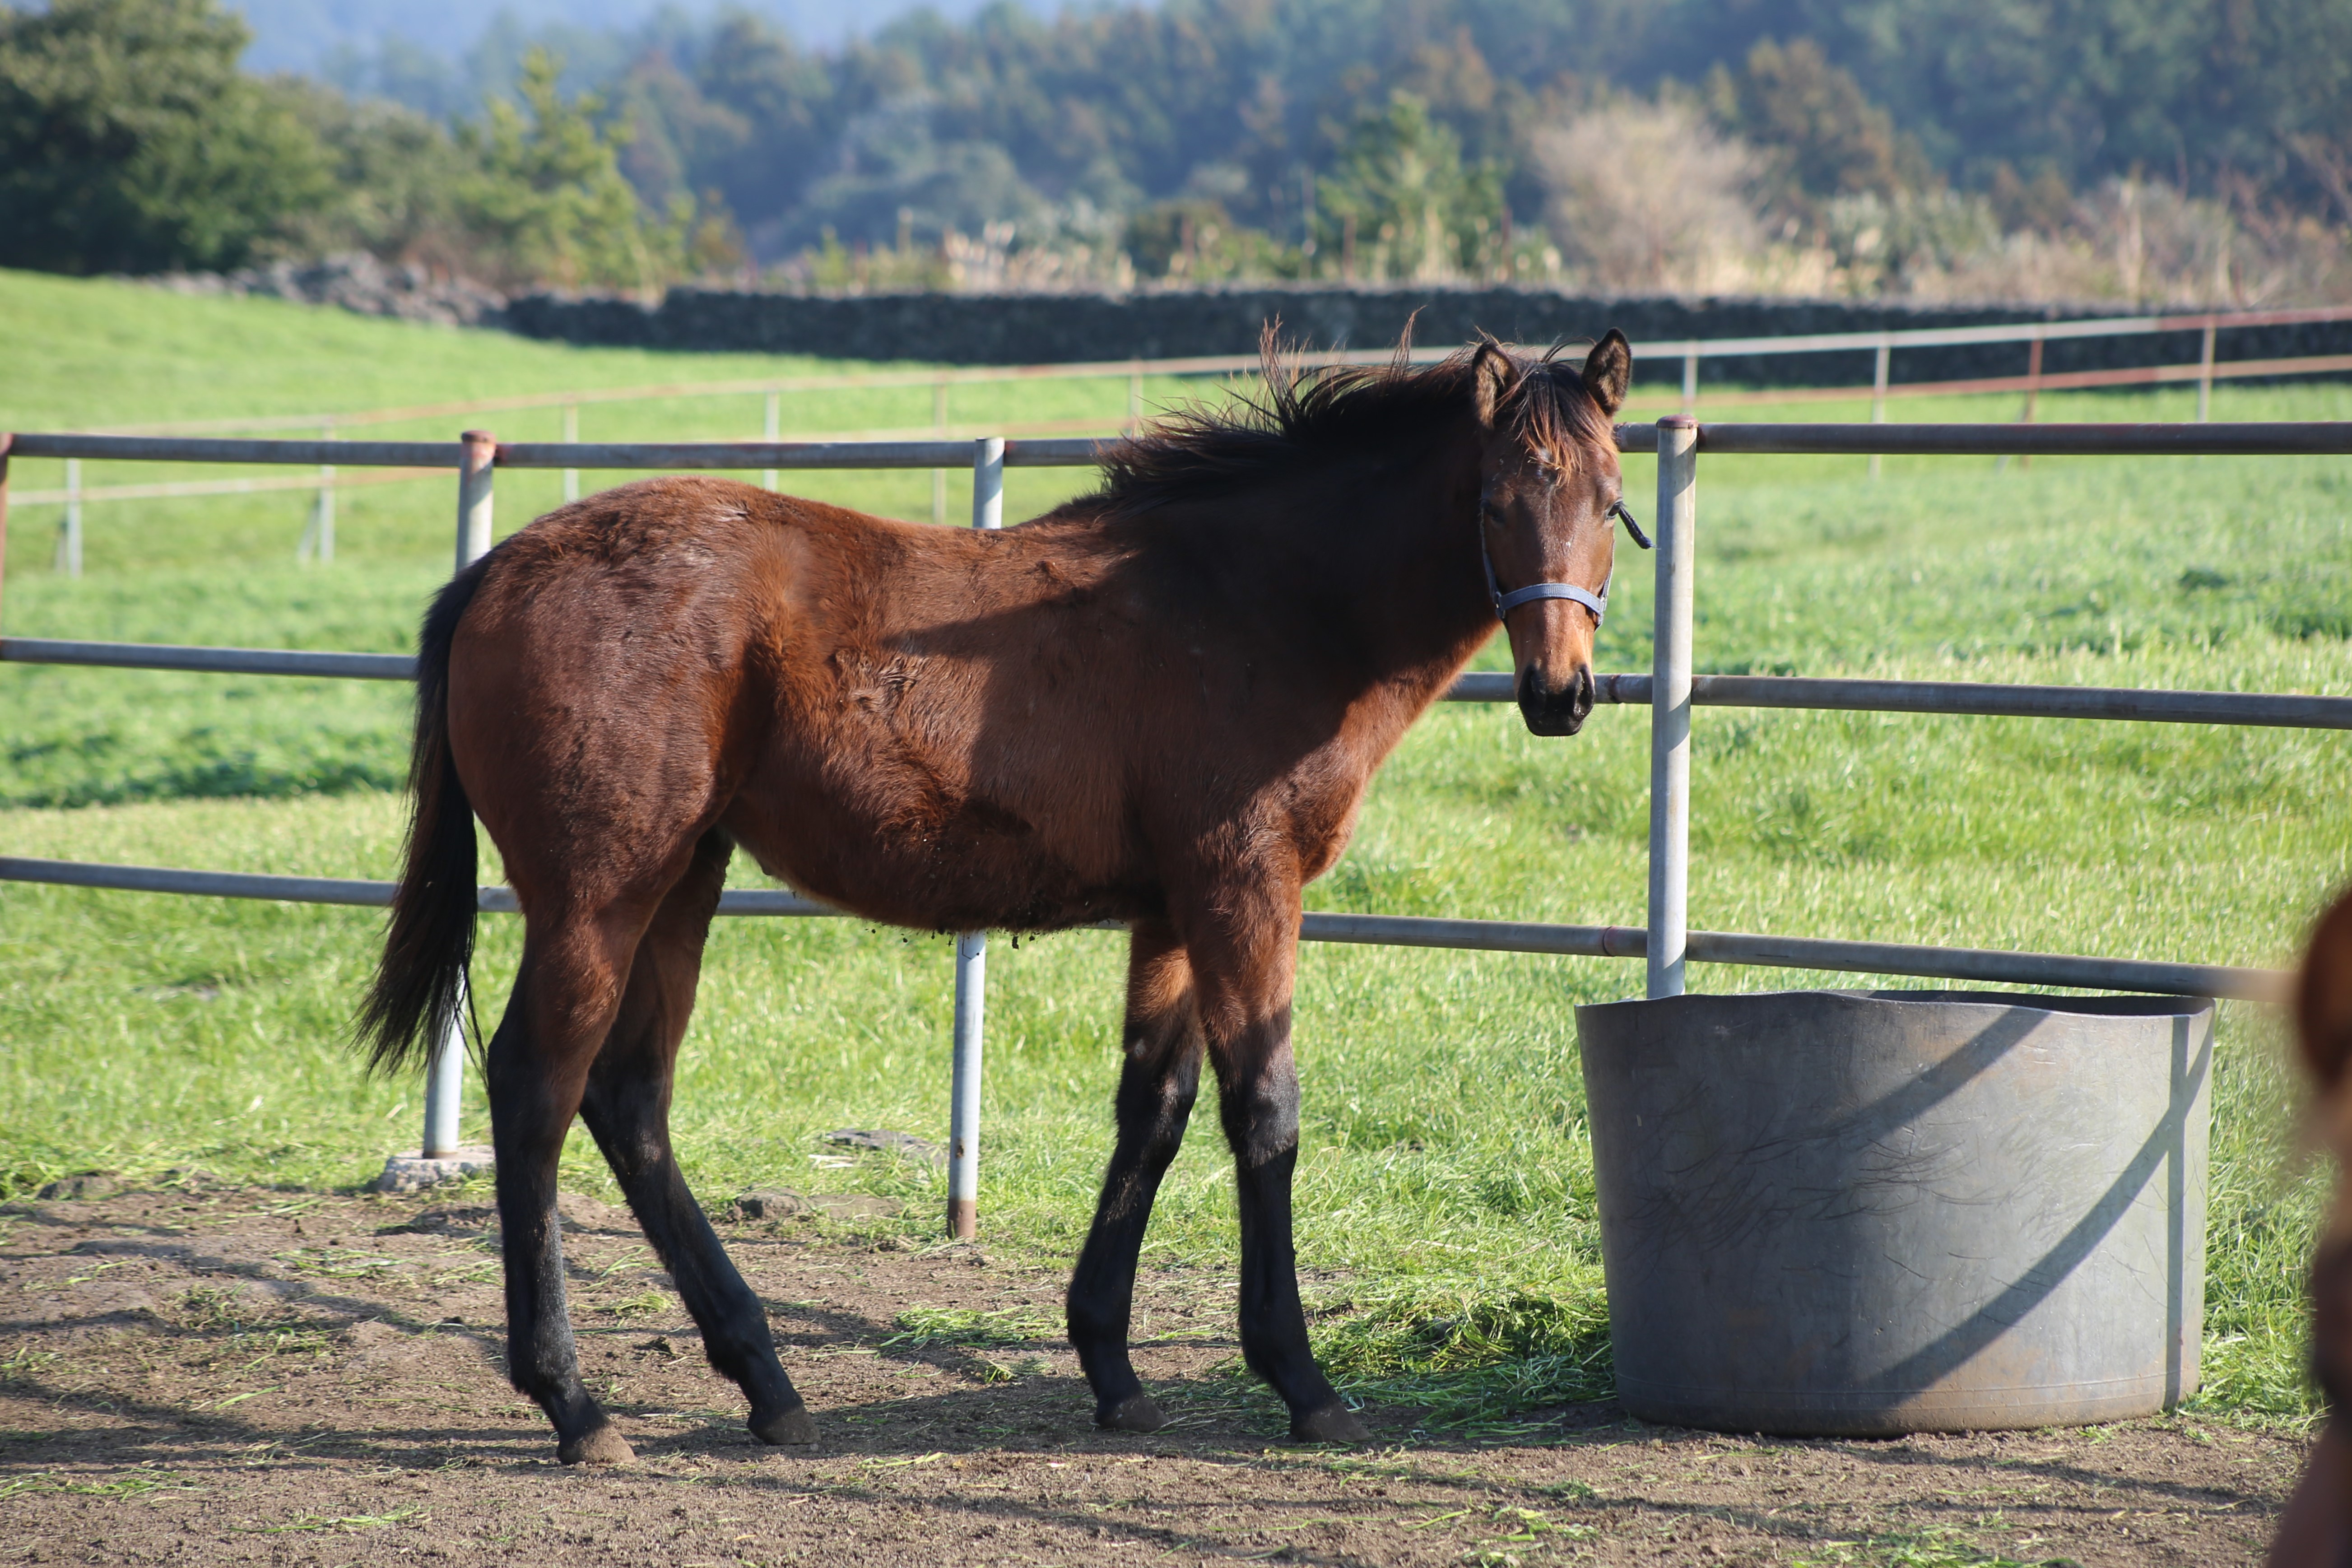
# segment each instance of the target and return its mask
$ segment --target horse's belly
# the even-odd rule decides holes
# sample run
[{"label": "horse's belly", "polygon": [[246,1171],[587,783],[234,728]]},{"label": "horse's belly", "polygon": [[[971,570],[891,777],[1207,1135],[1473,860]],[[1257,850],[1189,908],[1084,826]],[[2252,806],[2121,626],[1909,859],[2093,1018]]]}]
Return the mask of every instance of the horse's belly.
[{"label": "horse's belly", "polygon": [[1164,903],[1139,850],[1108,815],[1066,808],[1053,815],[971,795],[950,800],[903,780],[878,780],[869,773],[845,784],[836,769],[819,768],[803,778],[740,794],[722,822],[769,873],[810,897],[879,921],[931,930],[1049,930],[1157,914]]}]

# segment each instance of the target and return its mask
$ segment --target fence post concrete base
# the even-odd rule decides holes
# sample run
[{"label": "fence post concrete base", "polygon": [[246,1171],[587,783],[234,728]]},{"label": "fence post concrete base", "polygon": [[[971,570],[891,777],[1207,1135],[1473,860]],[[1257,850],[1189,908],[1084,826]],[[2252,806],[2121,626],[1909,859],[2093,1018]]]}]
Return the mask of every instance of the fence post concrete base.
[{"label": "fence post concrete base", "polygon": [[495,1165],[493,1150],[488,1145],[462,1145],[443,1155],[399,1153],[389,1157],[373,1187],[376,1191],[389,1193],[417,1191],[447,1181],[493,1172]]}]

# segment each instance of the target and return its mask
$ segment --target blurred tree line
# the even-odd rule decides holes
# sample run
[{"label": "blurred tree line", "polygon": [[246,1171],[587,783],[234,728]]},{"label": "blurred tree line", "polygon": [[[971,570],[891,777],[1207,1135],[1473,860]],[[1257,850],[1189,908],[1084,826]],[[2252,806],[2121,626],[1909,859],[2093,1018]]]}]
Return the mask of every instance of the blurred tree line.
[{"label": "blurred tree line", "polygon": [[463,62],[391,44],[338,63],[337,87],[238,75],[239,26],[205,0],[55,0],[46,13],[0,12],[0,262],[80,270],[227,265],[253,254],[345,245],[492,278],[625,286],[753,268],[811,287],[1024,287],[1262,278],[1550,279],[1602,288],[2270,296],[2341,287],[2343,227],[2352,209],[2352,6],[2338,0],[1166,0],[1040,16],[1000,3],[962,25],[917,12],[840,49],[813,54],[748,14],[697,22],[668,12],[631,36],[494,27]]},{"label": "blurred tree line", "polygon": [[512,285],[548,283],[646,288],[735,256],[733,235],[687,198],[648,205],[619,169],[629,130],[593,94],[563,96],[552,56],[535,50],[523,61],[509,99],[491,99],[478,116],[443,122],[387,100],[360,99],[296,78],[250,78],[236,68],[249,37],[242,21],[208,0],[57,0],[46,12],[0,11],[0,265],[75,273],[229,268],[264,256],[360,248]]}]

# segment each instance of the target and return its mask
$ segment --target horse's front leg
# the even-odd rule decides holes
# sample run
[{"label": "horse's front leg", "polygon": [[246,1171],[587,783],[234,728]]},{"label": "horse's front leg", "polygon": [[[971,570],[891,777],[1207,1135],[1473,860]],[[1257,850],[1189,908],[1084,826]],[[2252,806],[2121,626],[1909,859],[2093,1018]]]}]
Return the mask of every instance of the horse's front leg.
[{"label": "horse's front leg", "polygon": [[1208,1053],[1220,1080],[1222,1121],[1236,1163],[1236,1191],[1241,1238],[1239,1326],[1245,1363],[1273,1387],[1291,1411],[1294,1441],[1368,1442],[1371,1433],[1338,1394],[1312,1356],[1297,1286],[1293,1237],[1292,1187],[1298,1146],[1299,1095],[1290,1035],[1299,903],[1295,885],[1280,899],[1263,889],[1229,891],[1187,937]]},{"label": "horse's front leg", "polygon": [[1202,1046],[1187,958],[1171,929],[1157,923],[1139,923],[1131,934],[1122,1074],[1116,1104],[1117,1139],[1089,1237],[1072,1279],[1066,1311],[1069,1335],[1097,1401],[1096,1421],[1104,1427],[1138,1432],[1157,1431],[1167,1419],[1133,1372],[1128,1351],[1133,1286],[1140,1245],[1159,1185],[1181,1142],[1196,1093]]}]

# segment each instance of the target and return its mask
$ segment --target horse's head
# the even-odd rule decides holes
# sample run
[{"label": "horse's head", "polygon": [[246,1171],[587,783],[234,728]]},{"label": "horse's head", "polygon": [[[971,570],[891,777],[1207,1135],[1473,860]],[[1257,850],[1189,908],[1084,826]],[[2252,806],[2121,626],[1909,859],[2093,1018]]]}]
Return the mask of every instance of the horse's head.
[{"label": "horse's head", "polygon": [[1580,374],[1552,360],[1523,361],[1491,341],[1482,343],[1472,361],[1472,396],[1478,422],[1485,433],[1478,523],[1490,592],[1513,648],[1517,700],[1526,724],[1537,735],[1569,735],[1580,730],[1594,701],[1591,655],[1614,565],[1614,520],[1621,513],[1622,482],[1612,423],[1626,395],[1631,368],[1630,345],[1613,328],[1591,349]]}]

